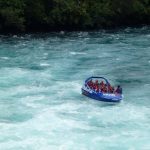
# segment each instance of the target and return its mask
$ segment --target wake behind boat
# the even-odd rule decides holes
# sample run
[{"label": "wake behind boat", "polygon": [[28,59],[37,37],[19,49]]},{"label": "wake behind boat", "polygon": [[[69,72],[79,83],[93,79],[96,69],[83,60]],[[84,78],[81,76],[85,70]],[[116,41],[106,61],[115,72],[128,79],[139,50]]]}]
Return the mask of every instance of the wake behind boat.
[{"label": "wake behind boat", "polygon": [[121,101],[123,96],[122,93],[122,88],[119,86],[118,86],[115,91],[115,88],[111,86],[107,79],[103,77],[88,77],[90,78],[86,79],[84,84],[82,88],[82,94],[93,99],[101,101],[110,102],[119,102]]}]

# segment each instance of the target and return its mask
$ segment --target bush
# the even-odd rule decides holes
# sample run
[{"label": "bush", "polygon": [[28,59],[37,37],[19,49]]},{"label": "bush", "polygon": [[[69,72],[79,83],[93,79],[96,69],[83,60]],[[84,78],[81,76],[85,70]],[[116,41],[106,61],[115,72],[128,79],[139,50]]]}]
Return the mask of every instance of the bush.
[{"label": "bush", "polygon": [[0,21],[1,31],[12,31],[10,32],[24,31],[25,29],[24,21],[25,21],[23,16],[24,12],[23,7],[24,9],[24,5],[23,1],[13,0],[8,0],[6,1],[0,0]]},{"label": "bush", "polygon": [[121,26],[146,24],[150,24],[150,0],[33,0],[0,0],[0,31],[6,31],[10,32],[17,31],[19,32],[23,31],[56,30],[80,30],[95,29],[112,27],[117,26],[115,27]]}]

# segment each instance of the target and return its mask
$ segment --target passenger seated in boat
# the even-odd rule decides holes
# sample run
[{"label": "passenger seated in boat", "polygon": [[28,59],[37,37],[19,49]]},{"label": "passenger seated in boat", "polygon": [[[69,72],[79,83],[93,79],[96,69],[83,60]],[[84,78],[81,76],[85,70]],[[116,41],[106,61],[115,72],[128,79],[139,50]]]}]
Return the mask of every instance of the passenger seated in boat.
[{"label": "passenger seated in boat", "polygon": [[107,84],[104,84],[104,93],[107,93],[108,91]]},{"label": "passenger seated in boat", "polygon": [[101,88],[100,86],[100,91],[103,93],[107,93],[107,85],[106,84],[102,84]]},{"label": "passenger seated in boat", "polygon": [[113,93],[114,91],[114,87],[109,84],[108,87],[108,93]]},{"label": "passenger seated in boat", "polygon": [[88,83],[88,86],[93,90],[95,90],[95,84],[91,79]]},{"label": "passenger seated in boat", "polygon": [[114,93],[114,87],[112,87],[112,93]]},{"label": "passenger seated in boat", "polygon": [[91,80],[90,81],[89,80],[87,84],[92,90],[93,88],[93,81]]},{"label": "passenger seated in boat", "polygon": [[115,93],[120,94],[122,94],[122,87],[121,89],[120,85],[118,85],[116,91],[115,89]]},{"label": "passenger seated in boat", "polygon": [[99,84],[97,79],[95,82],[96,93],[97,92],[99,92]]},{"label": "passenger seated in boat", "polygon": [[104,87],[103,81],[102,80],[99,84],[99,91],[102,92],[103,91],[103,87]]},{"label": "passenger seated in boat", "polygon": [[99,85],[99,88],[102,93],[104,86],[104,82],[102,80]]},{"label": "passenger seated in boat", "polygon": [[104,82],[102,80],[100,83],[100,87],[103,87],[104,86]]}]

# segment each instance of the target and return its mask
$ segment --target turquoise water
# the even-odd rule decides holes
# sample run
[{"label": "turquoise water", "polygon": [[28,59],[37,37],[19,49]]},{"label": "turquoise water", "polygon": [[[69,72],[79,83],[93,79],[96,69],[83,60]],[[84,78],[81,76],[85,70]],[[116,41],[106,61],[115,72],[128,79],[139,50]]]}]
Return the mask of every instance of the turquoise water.
[{"label": "turquoise water", "polygon": [[[150,27],[144,27],[139,29],[128,28],[123,30],[91,32],[78,32],[68,33],[64,32],[47,34],[31,34],[16,36],[0,36],[0,136],[0,149],[3,150],[111,150],[150,150],[150,69]],[[124,100],[118,104],[108,104],[92,100],[82,95],[80,90],[84,80],[91,75],[104,76],[109,79],[111,83],[115,85],[119,84],[122,85],[124,93]]]}]

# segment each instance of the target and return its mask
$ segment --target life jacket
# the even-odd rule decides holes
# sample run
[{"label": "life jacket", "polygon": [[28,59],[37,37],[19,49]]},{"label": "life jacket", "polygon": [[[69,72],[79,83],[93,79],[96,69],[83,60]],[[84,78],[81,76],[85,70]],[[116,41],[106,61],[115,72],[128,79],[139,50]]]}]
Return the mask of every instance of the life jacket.
[{"label": "life jacket", "polygon": [[100,86],[103,87],[104,86],[104,82],[102,81],[101,80]]},{"label": "life jacket", "polygon": [[109,93],[113,93],[114,89],[109,83],[108,87],[108,91]]},{"label": "life jacket", "polygon": [[116,87],[118,88],[114,91],[117,92],[115,93],[122,94],[122,88],[120,87],[121,88]]}]

